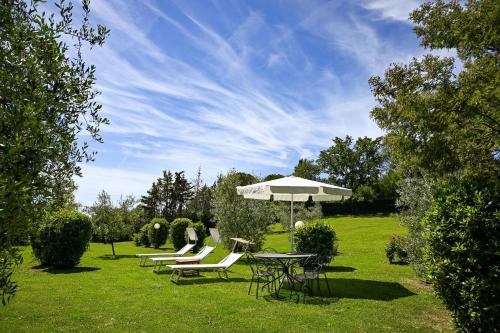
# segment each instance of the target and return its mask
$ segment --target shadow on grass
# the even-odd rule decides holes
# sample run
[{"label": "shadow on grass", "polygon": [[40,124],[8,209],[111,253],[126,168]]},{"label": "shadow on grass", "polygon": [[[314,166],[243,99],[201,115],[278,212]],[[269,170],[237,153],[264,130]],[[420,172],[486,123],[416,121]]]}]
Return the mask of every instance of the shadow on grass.
[{"label": "shadow on grass", "polygon": [[250,279],[240,278],[236,277],[232,277],[230,276],[228,280],[224,280],[220,278],[216,277],[205,277],[202,275],[198,275],[200,276],[185,277],[181,277],[181,278],[177,284],[171,283],[174,285],[180,286],[187,285],[200,285],[209,284],[222,283],[226,284],[231,283],[237,283],[246,282],[250,283]]},{"label": "shadow on grass", "polygon": [[101,256],[95,257],[96,259],[107,260],[117,260],[127,258],[137,258],[136,255],[114,255],[116,256],[110,255],[103,255]]},{"label": "shadow on grass", "polygon": [[84,267],[62,268],[58,268],[46,266],[38,265],[40,266],[34,266],[31,268],[35,269],[52,274],[70,274],[86,272],[90,272],[99,270],[102,268],[96,267]]},{"label": "shadow on grass", "polygon": [[[407,289],[400,284],[395,282],[390,282],[355,279],[335,279],[328,279],[333,298],[334,297],[342,298],[376,300],[389,301],[400,298],[412,296],[416,294]],[[323,280],[321,287],[323,291],[326,291],[326,285]]]},{"label": "shadow on grass", "polygon": [[[383,301],[391,301],[400,298],[411,296],[415,294],[398,283],[392,282],[352,279],[328,279],[331,293],[329,295],[326,283],[324,279],[320,279],[320,289],[317,288],[316,282],[314,282],[312,295],[307,295],[306,300],[306,304],[315,305],[327,305],[338,302],[341,298],[374,300]],[[289,301],[296,302],[297,298],[296,292],[291,293],[285,285],[280,292],[280,296],[284,296],[277,301]],[[278,300],[269,295],[266,295],[266,300]],[[302,297],[302,292],[299,292],[300,296],[299,304],[303,302]],[[290,300],[290,293],[292,296]]]},{"label": "shadow on grass", "polygon": [[351,272],[356,271],[356,268],[347,266],[329,266],[327,271],[330,272]]}]

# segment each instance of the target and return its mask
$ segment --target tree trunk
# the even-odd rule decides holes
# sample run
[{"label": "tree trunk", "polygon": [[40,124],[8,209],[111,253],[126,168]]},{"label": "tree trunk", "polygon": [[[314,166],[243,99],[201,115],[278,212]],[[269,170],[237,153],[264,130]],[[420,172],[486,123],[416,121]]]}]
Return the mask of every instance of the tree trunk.
[{"label": "tree trunk", "polygon": [[111,242],[112,250],[113,258],[115,255],[115,253],[114,244],[115,243]]}]

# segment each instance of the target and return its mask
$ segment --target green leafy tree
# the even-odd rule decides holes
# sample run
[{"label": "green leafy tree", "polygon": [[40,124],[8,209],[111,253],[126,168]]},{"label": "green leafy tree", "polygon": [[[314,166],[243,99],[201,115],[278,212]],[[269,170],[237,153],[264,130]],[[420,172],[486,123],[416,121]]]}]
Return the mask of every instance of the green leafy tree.
[{"label": "green leafy tree", "polygon": [[354,142],[352,137],[346,135],[345,139],[337,137],[333,140],[334,145],[320,152],[318,163],[324,172],[328,174],[330,182],[353,189],[354,193],[360,185],[374,186],[380,178],[386,171],[388,164],[388,157],[382,146],[382,138],[371,139],[367,137],[359,138]]},{"label": "green leafy tree", "polygon": [[132,195],[128,195],[124,197],[120,197],[116,211],[120,219],[125,226],[132,231],[136,231],[136,229],[140,229],[142,225],[141,220],[141,211],[136,208],[137,200]]},{"label": "green leafy tree", "polygon": [[240,237],[251,240],[256,243],[255,246],[258,249],[262,246],[266,229],[269,224],[273,222],[270,211],[268,206],[268,202],[256,200],[249,200],[237,195],[236,186],[242,186],[257,182],[257,179],[251,175],[232,170],[225,175],[219,175],[213,194],[212,210],[225,247],[230,248],[232,244],[231,237]]},{"label": "green leafy tree", "polygon": [[[58,208],[61,198],[71,191],[72,177],[80,174],[79,162],[93,160],[94,154],[89,151],[87,142],[77,140],[80,132],[85,131],[91,139],[100,142],[99,127],[108,121],[99,114],[101,106],[94,100],[98,93],[94,88],[95,68],[85,63],[81,50],[86,45],[94,46],[102,45],[109,30],[99,24],[96,29],[90,25],[89,0],[82,1],[82,19],[73,19],[73,4],[61,1],[56,4],[58,15],[46,15],[39,6],[40,1],[7,0],[0,2],[0,186],[0,254],[16,254],[12,249],[13,241],[20,233],[30,228],[32,222],[41,220],[42,212],[47,209]],[[12,294],[11,274],[7,273],[8,278],[0,280],[0,290]],[[18,262],[5,257],[8,262]],[[8,270],[14,265],[4,265]]]},{"label": "green leafy tree", "polygon": [[103,190],[98,194],[97,201],[92,206],[87,209],[91,216],[94,228],[94,232],[98,239],[105,243],[111,244],[113,257],[115,257],[115,252],[114,243],[118,241],[123,237],[131,233],[131,226],[126,224],[120,215],[117,209],[113,206],[109,194]]},{"label": "green leafy tree", "polygon": [[204,183],[201,174],[201,168],[199,168],[196,179],[192,183],[192,196],[188,203],[187,208],[187,217],[194,221],[201,221],[205,226],[205,228],[209,228],[214,226],[212,219],[211,209],[210,205],[212,197],[212,189]]},{"label": "green leafy tree", "polygon": [[408,260],[419,277],[426,279],[426,274],[423,256],[423,249],[425,245],[425,240],[423,236],[423,226],[421,222],[431,205],[433,194],[437,186],[437,182],[425,175],[417,175],[413,176],[408,176],[402,179],[398,182],[398,198],[395,205],[401,210],[400,217],[400,221],[408,230],[408,235],[405,243],[406,251],[408,255]]},{"label": "green leafy tree", "polygon": [[311,180],[319,180],[319,179],[321,172],[321,168],[315,161],[307,159],[301,159],[297,162],[299,163],[294,167],[294,171],[293,175],[299,177]]},{"label": "green leafy tree", "polygon": [[458,1],[426,3],[410,15],[416,24],[415,31],[424,47],[432,49],[455,49],[462,65],[458,75],[454,59],[428,55],[419,60],[414,59],[408,64],[393,64],[387,69],[383,78],[376,76],[369,80],[374,95],[379,105],[373,109],[371,114],[379,126],[387,132],[386,141],[390,148],[393,157],[403,169],[421,169],[438,178],[453,173],[464,173],[468,174],[487,173],[494,177],[498,177],[500,165],[500,116],[498,86],[500,80],[498,48],[500,44],[499,6],[496,0],[471,0],[464,3]]},{"label": "green leafy tree", "polygon": [[179,172],[175,172],[173,187],[173,196],[172,194],[173,209],[172,213],[174,217],[180,217],[185,213],[187,209],[187,205],[192,197],[192,187],[189,181],[185,177],[184,171]]},{"label": "green leafy tree", "polygon": [[[500,171],[500,105],[498,89],[500,78],[498,49],[500,44],[500,6],[496,0],[471,0],[425,3],[409,16],[416,24],[415,31],[423,46],[432,50],[443,49],[455,49],[461,66],[455,66],[456,58],[427,55],[420,59],[414,59],[408,64],[393,64],[386,71],[384,77],[373,76],[369,82],[378,105],[372,111],[371,115],[387,135],[385,140],[400,171],[425,182],[427,177],[434,188],[417,191],[403,199],[406,210],[402,223],[410,223],[409,243],[416,248],[408,251],[410,262],[415,253],[425,268],[424,272],[454,315],[457,330],[463,332],[498,331],[498,310],[497,287],[498,275],[492,277],[488,271],[491,265],[483,262],[490,260],[489,253],[499,252],[493,244],[498,244],[498,231],[494,232],[498,216],[492,219],[485,197],[488,192],[486,185],[490,179],[497,184]],[[422,218],[425,213],[426,234],[422,237]],[[468,178],[483,178],[481,184],[473,184]],[[498,202],[498,193],[490,201]],[[477,232],[485,226],[485,231]],[[422,257],[424,247],[426,255]]]},{"label": "green leafy tree", "polygon": [[147,192],[147,194],[141,197],[140,204],[144,212],[144,218],[148,221],[156,217],[161,217],[161,206],[160,189],[157,183],[154,181],[151,187]]},{"label": "green leafy tree", "polygon": [[157,179],[157,181],[153,183],[151,188],[146,195],[141,197],[141,204],[147,218],[162,217],[170,221],[178,217],[182,216],[186,213],[188,204],[192,196],[192,187],[188,180],[186,179],[183,171],[174,173],[164,170],[161,178]]}]

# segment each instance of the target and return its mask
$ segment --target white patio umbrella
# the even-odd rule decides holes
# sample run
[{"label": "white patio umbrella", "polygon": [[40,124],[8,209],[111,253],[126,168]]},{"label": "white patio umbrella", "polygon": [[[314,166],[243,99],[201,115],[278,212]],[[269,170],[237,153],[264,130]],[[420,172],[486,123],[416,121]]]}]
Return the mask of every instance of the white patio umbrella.
[{"label": "white patio umbrella", "polygon": [[290,220],[290,229],[291,249],[294,250],[293,229],[294,229],[293,212],[293,202],[306,202],[311,197],[313,201],[338,201],[352,196],[352,190],[346,188],[293,176],[289,176],[269,181],[254,184],[246,186],[237,186],[237,193],[247,199],[268,200],[283,201],[287,201],[291,202]]}]

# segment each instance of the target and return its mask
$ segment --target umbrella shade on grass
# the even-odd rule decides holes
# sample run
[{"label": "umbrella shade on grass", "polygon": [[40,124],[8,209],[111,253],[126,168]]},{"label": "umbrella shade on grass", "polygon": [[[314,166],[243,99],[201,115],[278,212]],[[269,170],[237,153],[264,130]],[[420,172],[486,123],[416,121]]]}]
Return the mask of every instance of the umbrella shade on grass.
[{"label": "umbrella shade on grass", "polygon": [[242,196],[246,199],[268,200],[277,201],[287,201],[291,203],[290,220],[290,228],[291,250],[294,251],[293,228],[294,230],[293,207],[293,202],[305,202],[311,199],[316,202],[331,201],[339,201],[348,198],[352,195],[352,190],[346,188],[293,176],[289,176],[273,180],[245,186],[237,186],[237,194]]}]

